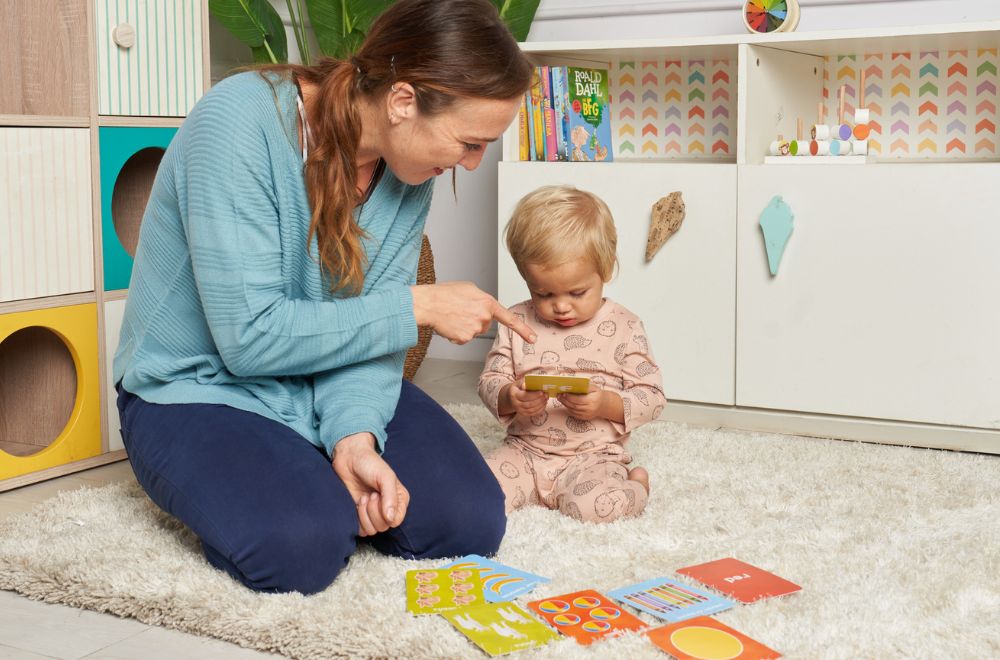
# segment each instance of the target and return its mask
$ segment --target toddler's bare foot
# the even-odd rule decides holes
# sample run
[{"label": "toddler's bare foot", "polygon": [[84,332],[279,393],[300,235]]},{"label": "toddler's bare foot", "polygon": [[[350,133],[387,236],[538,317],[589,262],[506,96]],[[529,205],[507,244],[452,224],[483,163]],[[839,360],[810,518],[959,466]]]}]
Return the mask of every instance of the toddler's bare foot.
[{"label": "toddler's bare foot", "polygon": [[643,467],[637,467],[630,470],[627,475],[629,480],[639,482],[645,489],[648,495],[649,491],[649,480],[648,473]]}]

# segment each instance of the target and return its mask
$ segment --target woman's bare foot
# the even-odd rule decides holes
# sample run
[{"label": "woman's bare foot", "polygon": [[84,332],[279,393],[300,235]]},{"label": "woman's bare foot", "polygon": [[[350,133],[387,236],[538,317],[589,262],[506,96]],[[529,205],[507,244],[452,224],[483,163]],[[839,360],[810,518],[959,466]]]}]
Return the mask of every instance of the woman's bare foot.
[{"label": "woman's bare foot", "polygon": [[648,495],[649,491],[649,480],[648,473],[643,467],[637,467],[630,470],[627,475],[629,480],[639,482],[645,489]]}]

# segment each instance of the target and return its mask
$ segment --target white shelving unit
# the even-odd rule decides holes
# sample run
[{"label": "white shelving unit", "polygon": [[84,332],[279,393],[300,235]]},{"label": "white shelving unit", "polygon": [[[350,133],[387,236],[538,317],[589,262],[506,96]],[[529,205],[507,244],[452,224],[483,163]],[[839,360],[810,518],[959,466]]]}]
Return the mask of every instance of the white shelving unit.
[{"label": "white shelving unit", "polygon": [[[611,206],[619,230],[621,271],[606,292],[643,317],[671,399],[663,418],[695,423],[922,446],[1000,453],[1000,277],[1000,147],[999,132],[1000,23],[602,43],[526,43],[524,48],[538,64],[588,64],[610,69],[615,163],[518,163],[516,122],[507,133],[499,173],[499,297],[507,305],[528,297],[502,241],[503,227],[519,197],[540,185],[565,182],[600,194]],[[832,110],[836,87],[849,85],[849,111],[858,95],[857,78],[862,68],[868,72],[867,97],[877,129],[870,163],[840,168],[833,157],[790,160],[780,165],[764,164],[769,144],[780,134],[794,138],[797,118],[814,124],[819,101]],[[653,202],[676,189],[683,193],[688,214],[681,228],[648,265],[642,256]],[[771,199],[780,195],[795,213],[794,228],[777,276],[770,275],[758,218]],[[729,139],[730,153],[708,149],[714,131]],[[666,140],[680,136],[681,150]]]}]

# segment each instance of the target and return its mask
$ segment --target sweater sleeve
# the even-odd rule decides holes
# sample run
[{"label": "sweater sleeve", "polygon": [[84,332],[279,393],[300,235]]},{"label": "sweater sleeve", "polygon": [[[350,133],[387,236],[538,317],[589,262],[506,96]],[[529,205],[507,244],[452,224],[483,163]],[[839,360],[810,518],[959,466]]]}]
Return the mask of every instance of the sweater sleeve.
[{"label": "sweater sleeve", "polygon": [[[319,374],[314,379],[314,409],[319,425],[320,438],[328,455],[332,457],[334,447],[339,440],[354,433],[369,432],[374,435],[378,451],[382,453],[387,437],[386,428],[395,414],[401,388],[402,375],[407,349],[352,364]],[[434,181],[429,181],[408,193],[407,212],[398,216],[383,246],[400,244],[399,250],[390,254],[380,253],[366,276],[365,291],[372,291],[415,283],[425,220],[430,204]]]},{"label": "sweater sleeve", "polygon": [[612,422],[619,433],[628,433],[642,425],[657,418],[666,403],[660,370],[653,357],[642,321],[635,320],[633,332],[626,343],[626,352],[621,362],[624,385],[621,395],[624,412],[624,424]]},{"label": "sweater sleeve", "polygon": [[282,272],[281,219],[278,212],[277,189],[270,150],[289,146],[267,136],[279,130],[270,93],[243,98],[230,93],[207,98],[184,124],[186,150],[177,176],[185,232],[200,302],[218,352],[230,373],[243,377],[278,376],[316,373],[393,354],[415,343],[417,335],[409,287],[403,282],[388,282],[359,296],[328,301],[289,298]]},{"label": "sweater sleeve", "polygon": [[513,331],[505,326],[498,324],[496,338],[486,359],[485,365],[478,382],[478,393],[482,401],[490,411],[504,426],[508,426],[515,418],[516,414],[500,415],[498,410],[499,394],[503,387],[516,381],[512,350],[512,337]]}]

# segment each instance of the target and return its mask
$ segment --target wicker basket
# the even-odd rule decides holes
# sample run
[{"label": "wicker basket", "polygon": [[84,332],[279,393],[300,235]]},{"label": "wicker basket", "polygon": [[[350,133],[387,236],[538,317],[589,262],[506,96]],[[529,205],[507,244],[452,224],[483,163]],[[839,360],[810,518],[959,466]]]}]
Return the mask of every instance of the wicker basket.
[{"label": "wicker basket", "polygon": [[[403,377],[411,382],[426,355],[432,335],[431,327],[418,327],[418,343],[408,351],[404,363]],[[422,246],[417,269],[417,285],[432,284],[436,281],[433,255],[427,235],[425,234],[422,239]]]}]

